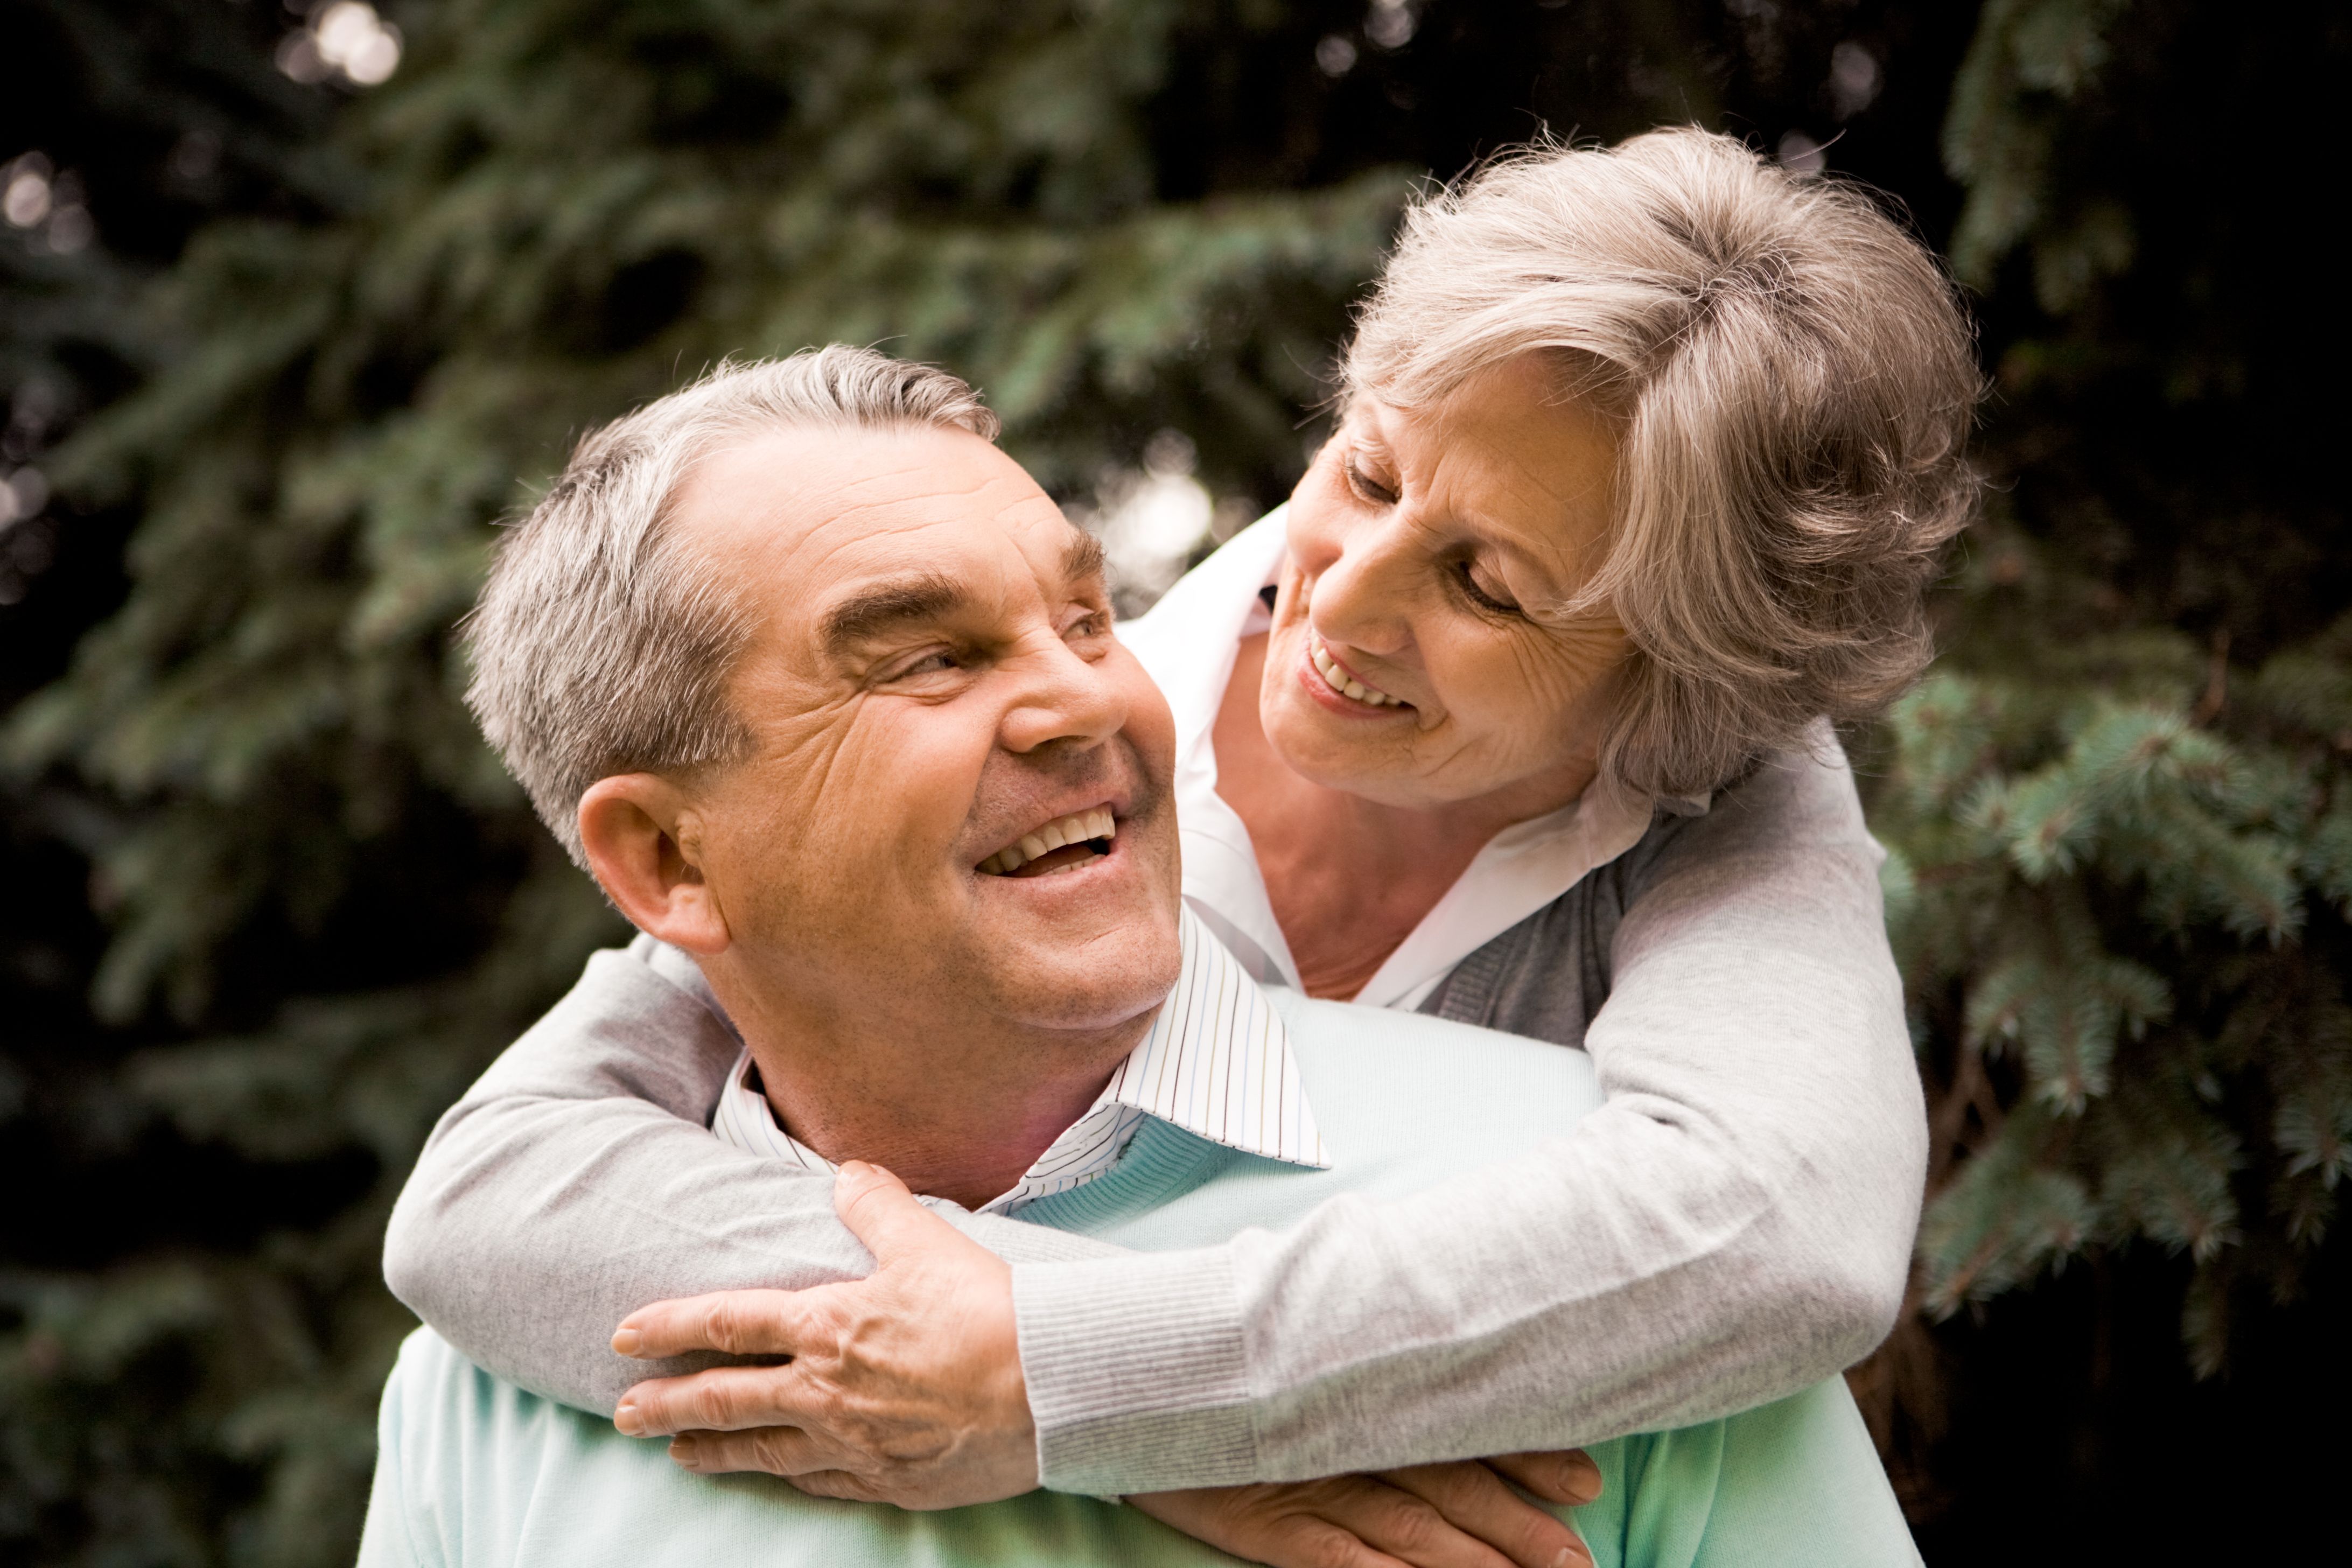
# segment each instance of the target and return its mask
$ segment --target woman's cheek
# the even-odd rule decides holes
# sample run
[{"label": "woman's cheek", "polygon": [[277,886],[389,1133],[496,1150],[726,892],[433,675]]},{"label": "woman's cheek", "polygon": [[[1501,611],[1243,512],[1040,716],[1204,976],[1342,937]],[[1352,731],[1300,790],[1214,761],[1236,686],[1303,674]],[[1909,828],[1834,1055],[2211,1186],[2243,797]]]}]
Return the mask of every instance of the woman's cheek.
[{"label": "woman's cheek", "polygon": [[1548,636],[1541,638],[1514,638],[1507,656],[1471,685],[1487,723],[1504,731],[1522,748],[1537,751],[1570,751],[1596,702],[1602,701],[1617,664],[1604,650],[1582,645],[1565,645]]}]

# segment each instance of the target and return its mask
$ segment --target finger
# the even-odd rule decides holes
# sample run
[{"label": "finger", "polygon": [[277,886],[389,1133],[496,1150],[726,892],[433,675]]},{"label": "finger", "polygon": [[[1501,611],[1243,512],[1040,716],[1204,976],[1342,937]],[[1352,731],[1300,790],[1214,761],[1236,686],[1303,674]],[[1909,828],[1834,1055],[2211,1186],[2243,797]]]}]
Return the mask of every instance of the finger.
[{"label": "finger", "polygon": [[1429,1500],[1381,1477],[1352,1478],[1364,1483],[1340,1489],[1324,1500],[1316,1510],[1321,1517],[1352,1533],[1365,1544],[1418,1568],[1518,1568],[1508,1556],[1453,1523]]},{"label": "finger", "polygon": [[1290,1521],[1269,1542],[1251,1547],[1252,1552],[1264,1552],[1268,1568],[1421,1568],[1417,1564],[1380,1551],[1347,1529],[1320,1519],[1302,1518]]},{"label": "finger", "polygon": [[877,1268],[895,1257],[925,1247],[951,1244],[971,1245],[954,1226],[922,1206],[897,1176],[886,1169],[859,1161],[844,1162],[836,1176],[834,1196],[838,1216],[876,1258]]},{"label": "finger", "polygon": [[1544,1451],[1499,1456],[1484,1462],[1523,1489],[1548,1501],[1571,1507],[1588,1504],[1601,1496],[1604,1483],[1598,1464],[1582,1449],[1558,1451]]},{"label": "finger", "polygon": [[705,1350],[738,1354],[792,1354],[809,1331],[813,1312],[805,1298],[815,1293],[750,1289],[657,1302],[629,1314],[615,1331],[610,1345],[618,1353],[638,1359],[658,1359]]},{"label": "finger", "polygon": [[831,1409],[832,1399],[793,1366],[713,1369],[684,1376],[648,1380],[626,1391],[615,1410],[614,1426],[630,1436],[670,1436],[688,1431],[735,1431],[771,1426],[796,1426],[807,1431],[825,1429],[816,1413]]},{"label": "finger", "polygon": [[682,1468],[700,1475],[758,1471],[786,1478],[837,1468],[845,1458],[834,1445],[795,1427],[774,1426],[737,1431],[690,1431],[671,1437],[668,1457]]},{"label": "finger", "polygon": [[1452,1527],[1499,1553],[1517,1568],[1567,1568],[1572,1564],[1590,1566],[1591,1555],[1572,1528],[1510,1490],[1496,1472],[1475,1461],[1407,1468],[1382,1473],[1380,1479],[1428,1502]]},{"label": "finger", "polygon": [[1360,1477],[1345,1477],[1307,1483],[1259,1485],[1132,1495],[1126,1500],[1139,1511],[1232,1555],[1275,1568],[1414,1568],[1410,1564],[1366,1544],[1358,1535],[1320,1514],[1335,1494],[1350,1489],[1377,1488],[1381,1483]]},{"label": "finger", "polygon": [[784,1478],[792,1486],[809,1495],[868,1502],[889,1501],[877,1483],[845,1470],[831,1469],[788,1476]]}]

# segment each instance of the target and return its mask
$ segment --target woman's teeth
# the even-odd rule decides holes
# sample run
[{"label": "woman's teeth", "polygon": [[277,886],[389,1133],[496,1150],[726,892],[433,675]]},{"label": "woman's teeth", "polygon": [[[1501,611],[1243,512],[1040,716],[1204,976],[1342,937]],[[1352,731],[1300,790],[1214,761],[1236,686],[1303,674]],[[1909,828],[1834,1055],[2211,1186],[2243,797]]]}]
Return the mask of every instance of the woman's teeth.
[{"label": "woman's teeth", "polygon": [[[1029,862],[1070,845],[1115,838],[1116,824],[1110,808],[1103,807],[1068,816],[1050,823],[980,863],[977,869],[983,874],[1009,875]],[[1079,868],[1083,860],[1042,873],[1048,876]]]},{"label": "woman's teeth", "polygon": [[1332,659],[1318,638],[1310,642],[1310,658],[1315,667],[1329,687],[1352,700],[1370,706],[1404,705],[1402,700],[1365,685],[1353,678]]}]

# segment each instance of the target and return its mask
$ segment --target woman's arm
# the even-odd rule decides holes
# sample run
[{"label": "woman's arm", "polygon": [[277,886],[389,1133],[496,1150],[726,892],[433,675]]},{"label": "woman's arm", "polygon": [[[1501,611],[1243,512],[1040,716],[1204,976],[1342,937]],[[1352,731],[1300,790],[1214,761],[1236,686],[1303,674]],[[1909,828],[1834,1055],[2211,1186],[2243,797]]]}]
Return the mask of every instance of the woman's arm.
[{"label": "woman's arm", "polygon": [[1822,1381],[1870,1351],[1899,1310],[1925,1173],[1924,1109],[1883,920],[1877,866],[1848,770],[1823,730],[1821,757],[1784,756],[1731,792],[1642,868],[1615,940],[1613,991],[1586,1033],[1608,1102],[1545,1150],[1390,1205],[1335,1200],[1296,1229],[1196,1252],[1016,1267],[1013,1274],[1023,1362],[1046,1485],[1074,1491],[1129,1491],[1292,1479],[1487,1453],[1567,1447],[1720,1417]]},{"label": "woman's arm", "polygon": [[[623,1317],[659,1298],[750,1287],[799,1288],[866,1276],[873,1260],[835,1215],[832,1179],[731,1149],[706,1127],[740,1046],[711,1008],[692,962],[642,937],[626,951],[593,954],[575,988],[505,1053],[436,1126],[398,1201],[386,1237],[384,1272],[394,1293],[474,1363],[535,1393],[608,1415],[624,1391],[647,1374],[647,1363],[613,1354],[607,1342]],[[1115,1256],[1108,1245],[940,1204],[936,1210],[999,1256],[1014,1262]],[[669,1372],[708,1364],[707,1357],[656,1364]]]},{"label": "woman's arm", "polygon": [[[1102,1256],[1099,1245],[1016,1223],[949,1215],[1014,1267],[1021,1359],[1046,1485],[1118,1494],[1295,1479],[1587,1442],[1725,1415],[1819,1381],[1868,1352],[1898,1309],[1925,1164],[1923,1114],[1867,837],[1848,773],[1832,760],[1785,759],[1732,793],[1645,868],[1615,941],[1615,989],[1586,1036],[1610,1100],[1549,1149],[1393,1205],[1335,1201],[1297,1230],[1190,1253]],[[600,955],[577,991],[516,1047],[443,1123],[395,1213],[386,1269],[402,1298],[482,1365],[567,1402],[607,1411],[631,1383],[672,1369],[611,1355],[604,1338],[620,1317],[650,1301],[756,1284],[798,1286],[865,1274],[868,1257],[834,1220],[830,1184],[730,1150],[700,1127],[737,1047],[688,992],[629,956]]]}]

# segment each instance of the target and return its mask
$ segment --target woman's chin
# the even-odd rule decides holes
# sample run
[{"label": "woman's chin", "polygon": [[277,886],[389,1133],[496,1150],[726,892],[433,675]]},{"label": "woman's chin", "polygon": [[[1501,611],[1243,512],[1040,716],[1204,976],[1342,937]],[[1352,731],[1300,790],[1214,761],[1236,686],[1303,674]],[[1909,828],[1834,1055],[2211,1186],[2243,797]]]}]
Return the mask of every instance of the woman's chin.
[{"label": "woman's chin", "polygon": [[1301,696],[1286,696],[1278,706],[1261,709],[1261,721],[1270,750],[1292,771],[1317,785],[1388,805],[1422,808],[1446,804],[1444,796],[1433,796],[1418,774],[1409,738],[1391,728],[1376,734],[1349,719],[1332,717]]}]

